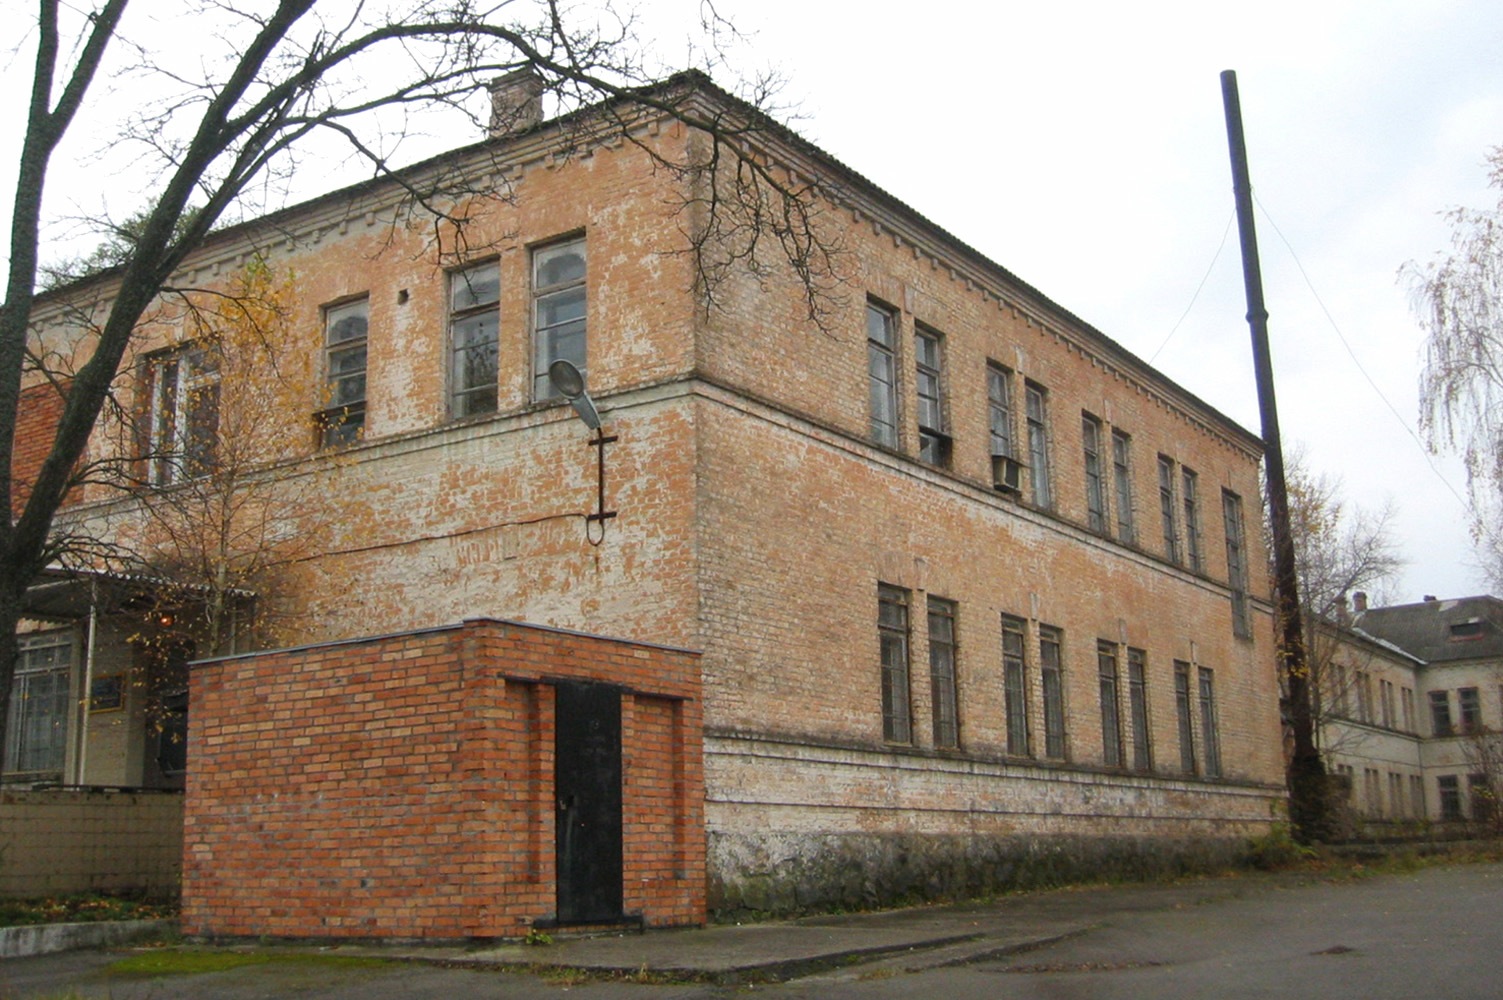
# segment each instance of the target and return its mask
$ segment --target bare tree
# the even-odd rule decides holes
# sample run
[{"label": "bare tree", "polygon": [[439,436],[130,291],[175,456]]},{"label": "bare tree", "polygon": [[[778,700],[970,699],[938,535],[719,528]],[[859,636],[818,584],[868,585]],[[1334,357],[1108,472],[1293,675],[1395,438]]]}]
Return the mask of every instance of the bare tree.
[{"label": "bare tree", "polygon": [[1446,215],[1451,225],[1451,249],[1423,267],[1411,262],[1403,270],[1411,285],[1415,311],[1428,336],[1420,383],[1421,425],[1432,448],[1460,450],[1466,464],[1472,507],[1474,540],[1478,543],[1481,565],[1496,586],[1503,586],[1503,146],[1490,153],[1490,184],[1499,194],[1499,206],[1489,209],[1452,208]]},{"label": "bare tree", "polygon": [[[174,11],[153,2],[152,15],[201,22],[192,59],[181,64],[137,41],[123,0],[99,0],[79,6],[43,0],[26,43],[32,57],[31,84],[10,219],[10,251],[0,321],[0,501],[8,515],[0,529],[0,746],[16,660],[16,631],[27,587],[45,566],[66,561],[91,540],[54,534],[55,514],[70,492],[97,470],[81,462],[99,417],[113,406],[111,392],[138,325],[161,301],[177,268],[214,227],[274,204],[308,149],[328,139],[339,140],[374,174],[393,180],[461,245],[465,218],[453,210],[474,181],[436,171],[422,188],[392,169],[391,154],[407,131],[405,116],[416,109],[438,107],[467,112],[493,79],[523,69],[536,74],[541,95],[555,101],[584,141],[599,140],[604,129],[635,142],[622,126],[643,113],[671,116],[701,136],[688,161],[671,161],[652,149],[657,164],[688,181],[684,233],[708,304],[725,266],[753,270],[786,266],[802,284],[814,320],[834,283],[835,246],[819,230],[818,191],[765,154],[775,124],[750,102],[710,111],[683,96],[690,87],[654,86],[632,42],[631,23],[603,9],[572,8],[554,0],[395,0],[388,11],[373,3],[292,0],[244,6],[224,0],[185,1]],[[122,121],[109,153],[130,158],[152,192],[150,205],[135,222],[105,228],[120,243],[108,261],[108,288],[83,309],[81,349],[69,350],[66,371],[29,337],[39,299],[40,251],[49,216],[43,197],[54,158],[102,96],[97,81],[114,73],[128,91],[152,95]],[[20,499],[13,477],[18,409],[24,384],[53,381],[62,400],[47,452]]]},{"label": "bare tree", "polygon": [[1498,796],[1503,787],[1503,731],[1485,726],[1475,726],[1464,734],[1462,744],[1463,754],[1470,770],[1470,779],[1480,778],[1480,782],[1472,779],[1471,806],[1472,820],[1481,832],[1494,837],[1503,835],[1503,809],[1498,808]]},{"label": "bare tree", "polygon": [[[1323,754],[1340,748],[1331,744],[1334,720],[1352,717],[1352,709],[1363,701],[1358,678],[1366,663],[1352,661],[1354,645],[1343,638],[1348,596],[1357,591],[1379,591],[1403,566],[1392,535],[1392,505],[1371,511],[1346,503],[1339,480],[1310,472],[1303,453],[1295,450],[1285,464],[1291,533],[1294,543],[1314,735]],[[1281,677],[1281,696],[1288,702],[1287,678]]]}]

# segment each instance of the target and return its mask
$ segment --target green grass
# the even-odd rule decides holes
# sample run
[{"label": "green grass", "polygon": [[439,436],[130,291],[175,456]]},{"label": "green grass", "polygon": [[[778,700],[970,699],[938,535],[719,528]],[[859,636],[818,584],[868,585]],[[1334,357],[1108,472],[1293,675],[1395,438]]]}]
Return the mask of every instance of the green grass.
[{"label": "green grass", "polygon": [[95,894],[74,894],[21,899],[0,899],[0,927],[63,923],[173,918],[177,913],[176,903],[130,897]]},{"label": "green grass", "polygon": [[276,964],[333,968],[377,968],[390,964],[388,959],[365,956],[347,956],[301,952],[253,951],[169,948],[138,953],[111,963],[104,971],[112,977],[151,978],[174,975],[200,975],[226,971],[247,966]]}]

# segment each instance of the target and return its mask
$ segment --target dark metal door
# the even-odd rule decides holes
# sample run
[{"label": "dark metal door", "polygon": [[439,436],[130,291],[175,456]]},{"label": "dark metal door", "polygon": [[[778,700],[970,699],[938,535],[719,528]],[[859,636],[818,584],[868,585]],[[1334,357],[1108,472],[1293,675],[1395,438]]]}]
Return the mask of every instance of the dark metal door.
[{"label": "dark metal door", "polygon": [[623,918],[621,713],[620,691],[608,685],[562,681],[555,686],[556,745],[555,750],[557,917],[559,924],[616,922]]}]

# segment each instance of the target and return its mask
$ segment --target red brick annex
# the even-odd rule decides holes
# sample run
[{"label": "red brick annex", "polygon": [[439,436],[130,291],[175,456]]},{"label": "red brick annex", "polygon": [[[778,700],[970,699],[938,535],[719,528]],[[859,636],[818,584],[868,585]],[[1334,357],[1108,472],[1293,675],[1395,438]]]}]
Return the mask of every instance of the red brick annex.
[{"label": "red brick annex", "polygon": [[705,873],[698,656],[690,652],[496,620],[472,620],[457,626],[213,660],[194,666],[191,678],[193,763],[186,800],[182,930],[190,935],[321,937],[517,937],[554,914],[560,924],[684,925],[704,921]]}]

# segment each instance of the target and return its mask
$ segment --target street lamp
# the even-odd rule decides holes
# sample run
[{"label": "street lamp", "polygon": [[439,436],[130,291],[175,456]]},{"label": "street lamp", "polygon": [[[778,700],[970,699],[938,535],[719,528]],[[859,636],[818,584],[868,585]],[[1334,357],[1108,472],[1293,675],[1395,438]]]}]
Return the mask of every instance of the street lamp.
[{"label": "street lamp", "polygon": [[[597,510],[587,516],[587,539],[594,545],[599,545],[604,539],[605,521],[617,517],[617,511],[605,511],[605,446],[618,440],[617,435],[604,435],[599,413],[585,386],[584,376],[574,364],[563,358],[551,363],[548,370],[549,381],[554,389],[568,401],[580,418],[594,434],[589,444],[597,449]],[[590,532],[590,525],[598,522],[601,526],[600,538],[596,539]]]}]

